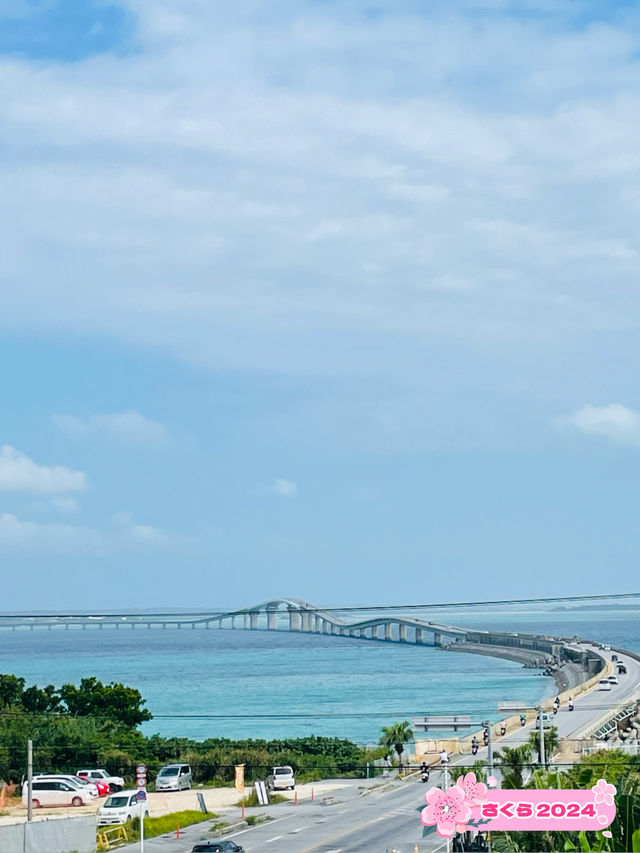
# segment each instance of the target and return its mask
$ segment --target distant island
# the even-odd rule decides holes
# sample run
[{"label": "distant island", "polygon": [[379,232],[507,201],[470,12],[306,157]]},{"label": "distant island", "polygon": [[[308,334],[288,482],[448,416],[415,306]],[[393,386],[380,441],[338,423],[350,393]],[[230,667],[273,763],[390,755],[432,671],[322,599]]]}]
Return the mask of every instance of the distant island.
[{"label": "distant island", "polygon": [[597,603],[578,605],[573,607],[567,606],[557,606],[551,609],[555,612],[560,611],[564,612],[600,610],[604,608],[608,609],[625,610],[640,610],[640,601],[636,604],[614,604],[604,605],[601,603]]}]

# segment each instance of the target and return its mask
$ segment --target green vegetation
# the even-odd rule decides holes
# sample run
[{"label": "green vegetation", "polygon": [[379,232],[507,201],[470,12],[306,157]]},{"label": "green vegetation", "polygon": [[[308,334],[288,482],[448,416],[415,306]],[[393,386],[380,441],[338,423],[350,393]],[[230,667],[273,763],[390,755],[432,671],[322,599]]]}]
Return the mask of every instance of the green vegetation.
[{"label": "green vegetation", "polygon": [[[178,825],[182,829],[190,825],[218,818],[216,814],[207,814],[194,810],[186,810],[162,816],[146,818],[144,824],[145,839],[176,831]],[[137,817],[123,824],[127,835],[127,844],[139,840],[140,836],[140,821]]]},{"label": "green vegetation", "polygon": [[[492,832],[492,849],[498,852],[525,853],[529,851],[599,851],[606,853],[613,851],[640,851],[640,756],[630,756],[621,752],[604,750],[592,755],[586,756],[574,766],[562,771],[536,770],[524,788],[564,788],[587,789],[593,787],[601,777],[616,786],[617,792],[615,796],[617,815],[610,827],[612,838],[607,838],[600,832]],[[505,781],[508,773],[512,782],[517,779],[518,766],[513,756],[504,761]],[[535,748],[535,743],[531,743],[529,748]]]},{"label": "green vegetation", "polygon": [[32,738],[34,746],[34,767],[37,771],[74,772],[81,767],[103,767],[133,783],[136,764],[142,762],[148,765],[151,779],[162,765],[183,760],[191,765],[195,784],[231,784],[234,780],[236,764],[244,764],[246,782],[265,778],[273,765],[291,765],[299,781],[341,776],[365,777],[366,763],[379,755],[380,749],[370,752],[345,739],[312,736],[271,740],[210,738],[200,742],[184,738],[146,737],[136,728],[139,723],[152,718],[140,693],[133,688],[117,683],[106,685],[94,678],[83,678],[78,687],[67,683],[61,687],[25,687],[25,680],[12,675],[0,675],[0,780],[19,780],[26,771],[27,739]]},{"label": "green vegetation", "polygon": [[413,731],[409,722],[403,721],[388,727],[383,727],[380,742],[387,750],[394,749],[398,757],[399,769],[401,773],[402,770],[402,757],[404,750],[404,744],[413,740]]},{"label": "green vegetation", "polygon": [[[237,802],[237,806],[245,805],[245,807],[257,807],[262,805],[258,799],[255,789],[250,789],[252,790]],[[289,801],[286,796],[273,792],[268,792],[269,803],[272,804]]]}]

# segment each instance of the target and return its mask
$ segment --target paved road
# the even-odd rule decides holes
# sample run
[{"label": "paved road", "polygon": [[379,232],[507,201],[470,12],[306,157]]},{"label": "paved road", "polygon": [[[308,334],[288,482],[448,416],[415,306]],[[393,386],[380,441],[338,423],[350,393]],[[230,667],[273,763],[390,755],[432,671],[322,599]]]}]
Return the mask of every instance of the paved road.
[{"label": "paved road", "polygon": [[[322,802],[277,805],[268,809],[274,819],[264,824],[229,835],[249,853],[393,853],[440,853],[446,849],[445,841],[434,835],[423,840],[418,810],[424,803],[425,786],[414,779],[396,782],[388,791],[371,790],[365,797],[358,792],[363,780],[354,780],[334,793],[335,804],[323,806]],[[595,690],[576,700],[573,713],[563,706],[554,721],[562,738],[567,738],[580,733],[589,723],[603,715],[608,708],[624,705],[640,684],[640,662],[622,655],[628,674],[619,677],[619,684],[608,691]],[[190,850],[196,841],[210,836],[201,825],[185,830],[182,841],[161,838],[148,840],[145,845],[147,853],[179,853]],[[514,746],[527,741],[535,724],[530,724],[497,741],[494,747]],[[442,784],[442,772],[437,768],[431,775],[431,784]],[[453,764],[472,764],[471,756],[459,756]],[[476,759],[486,759],[486,749],[481,749]]]}]

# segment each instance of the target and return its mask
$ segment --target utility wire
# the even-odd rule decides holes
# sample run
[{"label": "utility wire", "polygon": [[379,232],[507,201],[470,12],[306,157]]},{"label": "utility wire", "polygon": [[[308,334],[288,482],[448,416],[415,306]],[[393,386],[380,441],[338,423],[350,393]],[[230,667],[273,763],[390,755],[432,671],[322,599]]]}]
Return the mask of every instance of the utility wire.
[{"label": "utility wire", "polygon": [[[353,606],[324,606],[294,607],[296,613],[310,612],[340,613],[419,610],[539,604],[549,604],[563,602],[585,602],[609,600],[640,599],[640,592],[588,595],[544,597],[523,599],[480,600],[414,604],[361,605]],[[140,611],[102,612],[89,611],[85,612],[43,613],[0,613],[0,619],[12,620],[27,619],[33,620],[57,618],[72,619],[92,618],[96,619],[117,618],[168,619],[182,617],[191,618],[206,617],[217,618],[221,616],[243,615],[247,613],[263,613],[275,611],[263,606],[258,608],[214,609],[201,611],[189,610],[175,610],[171,612]]]}]

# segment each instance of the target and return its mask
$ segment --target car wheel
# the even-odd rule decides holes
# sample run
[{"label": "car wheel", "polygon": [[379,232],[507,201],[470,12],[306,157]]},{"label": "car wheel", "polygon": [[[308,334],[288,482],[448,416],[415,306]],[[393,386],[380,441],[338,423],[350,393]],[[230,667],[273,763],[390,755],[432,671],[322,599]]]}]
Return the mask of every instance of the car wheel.
[{"label": "car wheel", "polygon": [[40,808],[40,804],[39,800],[35,799],[32,799],[32,807],[35,808]]},{"label": "car wheel", "polygon": [[82,798],[78,797],[73,797],[71,803],[72,806],[77,807],[82,806],[83,804]]}]

